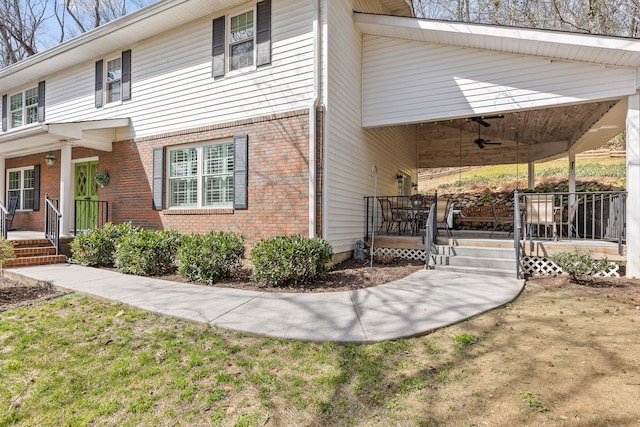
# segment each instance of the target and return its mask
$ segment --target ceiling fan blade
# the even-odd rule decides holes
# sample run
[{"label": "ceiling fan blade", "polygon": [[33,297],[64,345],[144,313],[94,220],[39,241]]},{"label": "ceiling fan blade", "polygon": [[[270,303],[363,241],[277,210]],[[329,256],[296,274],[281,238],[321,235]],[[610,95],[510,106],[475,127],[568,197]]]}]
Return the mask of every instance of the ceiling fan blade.
[{"label": "ceiling fan blade", "polygon": [[490,123],[487,122],[483,120],[483,117],[470,117],[468,120],[472,121],[481,125],[485,127],[487,127],[491,126]]},{"label": "ceiling fan blade", "polygon": [[487,145],[502,145],[502,142],[485,141],[484,140],[484,144]]}]

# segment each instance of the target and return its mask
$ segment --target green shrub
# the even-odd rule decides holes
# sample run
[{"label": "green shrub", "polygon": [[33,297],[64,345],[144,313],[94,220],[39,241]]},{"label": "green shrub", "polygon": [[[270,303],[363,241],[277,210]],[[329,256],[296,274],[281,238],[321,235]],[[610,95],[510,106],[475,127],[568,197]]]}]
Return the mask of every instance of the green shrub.
[{"label": "green shrub", "polygon": [[327,241],[317,238],[307,238],[297,235],[285,235],[273,237],[267,240],[263,240],[254,247],[251,253],[251,259],[253,266],[252,280],[271,285],[279,286],[287,284],[292,285],[303,284],[326,271],[325,264],[331,260],[333,255],[333,250]]},{"label": "green shrub", "polygon": [[115,225],[109,222],[105,224],[102,228],[83,231],[74,238],[70,245],[73,259],[78,262],[85,265],[102,267],[114,265],[114,257],[116,246],[116,241],[122,236],[131,234],[140,230],[130,222]]},{"label": "green shrub", "polygon": [[0,271],[6,261],[14,256],[14,246],[13,242],[3,238],[0,238]]},{"label": "green shrub", "polygon": [[242,260],[245,256],[244,239],[241,235],[231,232],[211,232],[204,234],[194,234],[185,238],[178,251],[177,257],[178,269],[179,274],[190,280],[211,284],[221,278],[228,277],[242,266]]},{"label": "green shrub", "polygon": [[552,261],[562,268],[563,272],[569,275],[572,280],[575,281],[594,275],[594,274],[607,269],[612,265],[606,258],[597,260],[594,260],[589,253],[575,250],[571,252],[562,252],[554,254],[550,257]]},{"label": "green shrub", "polygon": [[125,273],[144,276],[158,275],[167,273],[173,271],[175,267],[174,262],[175,255],[184,237],[175,231],[145,230],[141,230],[137,232],[125,235],[117,240],[114,262],[115,267]]}]

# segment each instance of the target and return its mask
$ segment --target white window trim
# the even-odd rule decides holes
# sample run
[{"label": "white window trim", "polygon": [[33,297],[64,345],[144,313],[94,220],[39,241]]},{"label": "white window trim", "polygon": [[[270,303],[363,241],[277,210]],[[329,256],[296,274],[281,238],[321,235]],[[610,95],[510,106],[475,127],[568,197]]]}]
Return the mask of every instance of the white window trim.
[{"label": "white window trim", "polygon": [[[16,211],[27,212],[33,211],[33,209],[23,209],[24,198],[23,193],[25,191],[24,184],[24,171],[29,170],[34,170],[34,165],[22,167],[9,169],[6,170],[6,194],[5,196],[8,203],[9,197],[9,192],[12,191],[20,191],[19,204],[20,205],[16,207]],[[17,172],[20,171],[20,188],[15,190],[11,190],[9,187],[9,177],[11,172]],[[31,190],[35,189],[32,186]]]},{"label": "white window trim", "polygon": [[[234,10],[226,15],[225,36],[225,42],[226,76],[233,76],[242,74],[256,70],[257,44],[256,40],[257,34],[257,9],[255,4],[251,7],[247,8],[245,7]],[[231,19],[248,11],[252,11],[253,15],[253,64],[249,66],[244,67],[234,70],[231,69],[231,37],[230,39],[231,31]]]},{"label": "white window trim", "polygon": [[[9,130],[13,129],[22,128],[28,126],[33,126],[38,124],[37,120],[32,123],[26,123],[27,116],[26,93],[27,91],[35,89],[38,96],[38,87],[37,85],[34,87],[28,87],[23,90],[9,95],[7,101],[7,107],[8,111],[7,124]],[[13,114],[15,110],[11,110],[11,99],[17,95],[21,96],[21,108],[22,118],[20,126],[13,126]],[[36,105],[37,108],[37,102]]]},{"label": "white window trim", "polygon": [[[121,54],[115,54],[108,57],[103,58],[103,94],[104,103],[103,108],[120,105],[123,103],[122,98],[122,77],[123,67],[122,58]],[[109,102],[109,93],[108,86],[109,88],[108,74],[109,62],[117,59],[121,59],[120,68],[120,99],[118,100]]]},{"label": "white window trim", "polygon": [[[205,206],[204,203],[203,172],[204,147],[225,144],[230,144],[233,148],[233,139],[223,139],[185,145],[173,146],[166,147],[165,164],[166,176],[165,180],[166,196],[166,205],[169,210],[189,210],[204,209],[209,210],[222,209],[220,210],[233,208],[233,198],[227,205],[211,206]],[[171,152],[178,150],[189,149],[192,148],[197,148],[197,172],[196,176],[197,180],[197,204],[194,206],[171,206]]]}]

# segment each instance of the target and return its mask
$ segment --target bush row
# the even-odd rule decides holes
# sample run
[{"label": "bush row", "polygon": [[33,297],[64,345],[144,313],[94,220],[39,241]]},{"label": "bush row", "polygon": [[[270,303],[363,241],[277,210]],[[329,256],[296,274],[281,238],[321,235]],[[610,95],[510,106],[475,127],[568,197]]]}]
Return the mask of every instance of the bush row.
[{"label": "bush row", "polygon": [[[174,231],[144,230],[127,223],[115,225],[107,222],[102,228],[81,232],[71,243],[72,256],[75,261],[88,266],[105,267],[115,267],[125,273],[145,276],[160,275],[176,271],[189,280],[212,284],[221,279],[230,277],[241,268],[245,255],[244,239],[242,235],[231,232],[211,232],[204,234],[183,235]],[[301,285],[326,272],[325,266],[333,256],[332,248],[325,240],[317,238],[307,238],[297,235],[285,235],[263,240],[253,248],[250,259],[253,265],[252,280],[272,286]]]}]

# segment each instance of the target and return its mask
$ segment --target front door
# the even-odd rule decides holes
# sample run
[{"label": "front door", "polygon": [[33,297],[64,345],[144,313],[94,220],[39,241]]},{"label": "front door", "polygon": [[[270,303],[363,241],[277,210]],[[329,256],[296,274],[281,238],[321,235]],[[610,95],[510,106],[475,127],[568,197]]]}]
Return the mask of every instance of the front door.
[{"label": "front door", "polygon": [[90,161],[88,162],[81,162],[75,163],[74,172],[74,189],[75,211],[75,224],[76,230],[96,229],[98,225],[98,197],[97,184],[95,180],[95,176],[98,166],[98,161]]}]

